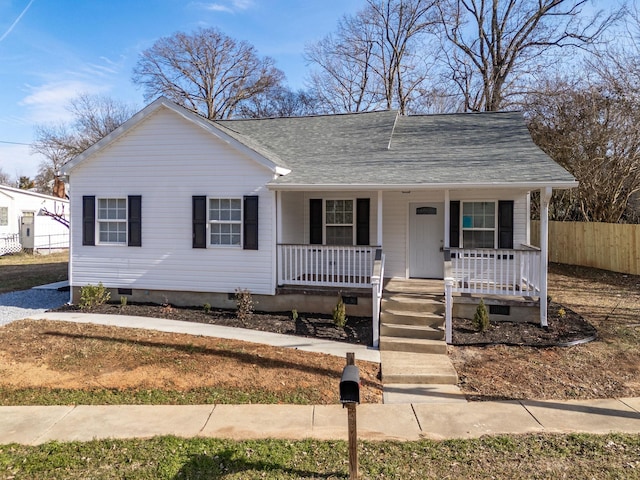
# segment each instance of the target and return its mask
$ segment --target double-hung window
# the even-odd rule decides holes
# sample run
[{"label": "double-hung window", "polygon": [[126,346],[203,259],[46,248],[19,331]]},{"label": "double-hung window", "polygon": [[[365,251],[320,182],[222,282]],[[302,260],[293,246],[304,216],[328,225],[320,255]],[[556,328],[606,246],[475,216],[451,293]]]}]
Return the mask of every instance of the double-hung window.
[{"label": "double-hung window", "polygon": [[495,248],[496,240],[496,202],[490,201],[485,201],[481,202],[464,202],[462,206],[462,226],[463,244],[464,248]]},{"label": "double-hung window", "polygon": [[327,245],[353,245],[354,241],[354,237],[353,233],[354,229],[354,204],[353,200],[325,200],[325,236]]},{"label": "double-hung window", "polygon": [[118,244],[127,245],[127,198],[98,198],[98,204],[97,213],[98,233],[99,243],[104,244]]},{"label": "double-hung window", "polygon": [[238,198],[209,198],[209,205],[210,244],[216,246],[220,245],[225,246],[241,246],[242,233],[242,199]]},{"label": "double-hung window", "polygon": [[0,207],[0,226],[8,226],[8,207]]}]

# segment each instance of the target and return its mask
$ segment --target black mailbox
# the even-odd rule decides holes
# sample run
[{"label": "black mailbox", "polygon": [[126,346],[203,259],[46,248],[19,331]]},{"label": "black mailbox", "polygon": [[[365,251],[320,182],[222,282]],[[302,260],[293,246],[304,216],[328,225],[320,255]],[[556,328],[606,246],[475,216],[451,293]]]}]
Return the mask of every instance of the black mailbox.
[{"label": "black mailbox", "polygon": [[340,383],[340,400],[342,404],[353,403],[360,403],[360,379],[358,366],[352,365],[346,365],[343,371]]}]

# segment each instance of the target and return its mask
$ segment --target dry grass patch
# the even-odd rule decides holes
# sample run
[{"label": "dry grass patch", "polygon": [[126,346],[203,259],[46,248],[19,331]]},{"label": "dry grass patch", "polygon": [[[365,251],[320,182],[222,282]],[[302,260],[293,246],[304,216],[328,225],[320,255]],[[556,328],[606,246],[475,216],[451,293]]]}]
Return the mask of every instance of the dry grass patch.
[{"label": "dry grass patch", "polygon": [[565,305],[581,315],[599,330],[597,340],[588,344],[565,348],[496,347],[455,347],[451,349],[452,358],[461,378],[464,392],[472,398],[479,400],[492,399],[520,399],[524,398],[557,399],[621,398],[640,395],[640,277],[620,274],[593,269],[553,264],[550,269],[549,282],[550,294],[555,302]]},{"label": "dry grass patch", "polygon": [[[108,403],[139,403],[145,400],[132,398],[131,392],[201,392],[197,397],[187,396],[189,402],[216,403],[245,401],[271,403],[280,401],[325,404],[338,403],[338,383],[346,360],[336,357],[239,341],[144,330],[61,322],[24,320],[12,323],[0,329],[0,401],[4,404],[24,403],[22,391],[38,392],[46,398],[48,389],[66,392],[65,399],[70,391],[82,392],[77,398],[86,398],[86,392],[94,392],[98,398],[105,398],[105,390],[110,391]],[[361,371],[363,402],[381,403],[381,385],[377,378],[379,367],[376,363],[358,362]],[[164,395],[142,395],[153,404]],[[262,392],[261,396],[238,396],[236,392]],[[40,399],[34,399],[32,393],[26,397],[33,403],[48,403]],[[50,403],[60,403],[53,392]],[[122,401],[118,401],[118,392],[123,392]],[[225,397],[224,391],[235,393]]]}]

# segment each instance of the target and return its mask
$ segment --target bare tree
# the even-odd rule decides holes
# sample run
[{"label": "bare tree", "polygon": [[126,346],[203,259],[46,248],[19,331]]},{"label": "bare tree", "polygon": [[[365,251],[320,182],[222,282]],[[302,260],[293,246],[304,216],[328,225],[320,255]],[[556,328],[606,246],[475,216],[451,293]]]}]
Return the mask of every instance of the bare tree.
[{"label": "bare tree", "polygon": [[599,78],[595,82],[585,85],[572,85],[565,81],[553,81],[538,93],[529,97],[527,108],[531,132],[535,142],[547,153],[576,177],[580,187],[553,198],[551,211],[552,218],[560,220],[595,221],[616,223],[625,220],[629,200],[636,192],[640,192],[640,102]]},{"label": "bare tree", "polygon": [[427,81],[431,59],[426,41],[427,34],[431,32],[436,24],[435,7],[436,0],[368,0],[365,8],[353,16],[346,16],[340,21],[336,33],[306,48],[306,58],[319,69],[311,74],[310,85],[320,105],[326,105],[326,110],[333,112],[346,111],[352,112],[383,108],[398,108],[403,114],[411,110],[411,105]]},{"label": "bare tree", "polygon": [[274,61],[268,57],[260,58],[254,47],[246,42],[238,42],[214,28],[201,29],[191,34],[180,32],[158,39],[152,47],[142,52],[133,71],[133,81],[144,88],[144,96],[147,101],[162,95],[183,106],[210,119],[233,117],[240,104],[280,84],[284,77],[283,73],[274,66]]},{"label": "bare tree", "polygon": [[12,182],[11,181],[10,176],[0,168],[0,185],[10,186]]},{"label": "bare tree", "polygon": [[561,49],[575,52],[575,48],[584,48],[597,40],[606,28],[621,17],[622,11],[606,15],[600,11],[588,17],[583,11],[588,0],[443,0],[438,3],[443,34],[446,39],[443,52],[451,80],[463,98],[465,111],[496,111],[509,106],[526,91],[532,77],[551,63],[550,56]]},{"label": "bare tree", "polygon": [[340,20],[336,33],[328,35],[318,42],[305,48],[305,58],[317,68],[311,72],[309,83],[310,88],[316,98],[321,109],[327,113],[356,112],[379,108],[383,103],[383,93],[373,68],[373,55],[375,31],[364,10],[353,16],[345,16]]},{"label": "bare tree", "polygon": [[43,155],[45,159],[39,166],[38,173],[35,179],[35,187],[39,192],[49,194],[53,192],[54,179],[61,166],[79,154],[110,133],[132,116],[135,112],[135,107],[104,96],[95,96],[83,94],[69,102],[68,110],[73,114],[73,119],[69,124],[47,125],[37,126],[35,135],[36,139],[32,146],[33,152]]},{"label": "bare tree", "polygon": [[297,91],[293,91],[288,88],[280,86],[277,86],[241,103],[238,109],[238,116],[246,118],[288,117],[310,115],[316,113],[315,106],[315,100],[309,93],[302,90]]}]

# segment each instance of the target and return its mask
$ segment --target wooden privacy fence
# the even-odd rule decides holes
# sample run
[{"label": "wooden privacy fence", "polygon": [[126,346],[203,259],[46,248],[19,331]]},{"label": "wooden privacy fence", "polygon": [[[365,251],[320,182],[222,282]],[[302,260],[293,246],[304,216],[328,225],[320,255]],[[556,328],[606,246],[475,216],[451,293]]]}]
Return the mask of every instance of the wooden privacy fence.
[{"label": "wooden privacy fence", "polygon": [[[592,267],[618,272],[640,275],[640,225],[634,224],[617,224],[590,222],[562,222],[550,221],[549,226],[549,260],[553,262]],[[539,247],[540,221],[531,221],[531,243]]]}]

